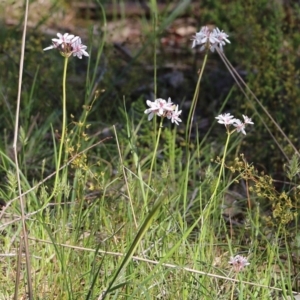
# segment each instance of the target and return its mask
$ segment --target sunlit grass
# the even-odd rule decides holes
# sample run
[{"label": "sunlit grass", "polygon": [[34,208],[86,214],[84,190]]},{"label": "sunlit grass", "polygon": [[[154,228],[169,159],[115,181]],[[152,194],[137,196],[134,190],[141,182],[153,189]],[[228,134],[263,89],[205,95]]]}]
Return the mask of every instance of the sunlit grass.
[{"label": "sunlit grass", "polygon": [[[179,126],[172,123],[165,113],[157,114],[148,122],[146,113],[146,99],[167,98],[166,89],[159,76],[160,37],[176,18],[189,7],[190,1],[184,1],[170,14],[157,8],[157,1],[149,1],[150,16],[142,16],[144,42],[134,53],[132,59],[122,66],[111,60],[113,48],[107,40],[105,8],[100,5],[101,17],[101,36],[95,36],[91,27],[86,37],[90,58],[70,58],[66,81],[66,98],[62,97],[63,59],[57,51],[42,53],[52,37],[42,39],[38,65],[32,65],[33,57],[31,50],[26,53],[22,93],[18,141],[19,173],[25,208],[33,292],[33,299],[286,299],[299,290],[299,237],[297,225],[299,157],[297,153],[285,160],[293,147],[270,129],[280,126],[271,117],[264,126],[273,134],[265,137],[281,149],[281,169],[281,182],[274,182],[275,175],[265,165],[252,163],[266,149],[250,147],[248,143],[265,131],[261,123],[266,119],[265,113],[258,111],[252,98],[247,99],[251,105],[239,105],[233,96],[242,92],[234,88],[219,98],[214,113],[210,110],[199,112],[196,106],[204,107],[205,81],[209,73],[211,59],[222,60],[208,52],[204,74],[193,74],[196,92],[191,91],[183,97],[171,99],[183,109]],[[0,213],[2,275],[0,279],[0,300],[25,297],[28,287],[21,219],[15,161],[12,152],[12,144],[15,104],[8,101],[15,93],[16,84],[11,79],[17,77],[17,68],[10,59],[1,62],[10,70],[1,75],[1,93],[3,112],[3,136],[0,153],[2,181],[0,195],[7,203]],[[217,123],[216,116],[228,112],[238,116],[249,114],[255,124],[246,128],[247,136],[231,127]],[[136,86],[135,77],[147,86],[138,96],[123,94],[123,85]],[[229,260],[237,255],[242,255],[250,263],[237,273]],[[136,62],[141,60],[144,66],[154,65],[151,72],[137,73],[133,70]],[[194,114],[207,119],[207,125],[202,127],[192,121]],[[243,47],[236,39],[233,46],[226,45],[226,55],[229,47]],[[67,114],[67,124],[62,123],[62,112]],[[18,45],[20,36],[8,42]],[[197,51],[197,61],[205,56]],[[217,82],[212,80],[211,84],[217,91]],[[124,21],[126,10],[119,18]],[[229,32],[229,39],[237,33]],[[66,108],[62,107],[62,98],[66,103]]]}]

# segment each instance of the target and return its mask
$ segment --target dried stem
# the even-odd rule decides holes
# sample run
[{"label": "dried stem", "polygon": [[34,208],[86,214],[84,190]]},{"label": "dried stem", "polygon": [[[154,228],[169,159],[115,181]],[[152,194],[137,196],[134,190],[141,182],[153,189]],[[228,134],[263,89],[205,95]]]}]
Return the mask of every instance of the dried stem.
[{"label": "dried stem", "polygon": [[[22,193],[19,164],[18,161],[18,149],[17,145],[19,133],[19,123],[20,107],[21,99],[22,83],[24,60],[25,46],[26,38],[27,22],[28,16],[29,0],[25,0],[25,8],[24,23],[22,40],[20,62],[19,73],[18,88],[17,103],[15,119],[14,141],[13,145],[15,164],[17,176],[19,198],[20,200],[21,215],[22,229],[22,236],[20,240],[19,248],[19,255],[18,257],[19,263],[22,259],[22,239],[24,242],[24,246],[26,262],[27,279],[28,289],[28,295],[29,299],[33,299],[33,294],[31,274],[31,268],[29,250],[28,237],[26,227],[25,214],[24,201]],[[14,299],[18,299],[18,287],[20,279],[20,269],[16,275],[15,292]]]}]

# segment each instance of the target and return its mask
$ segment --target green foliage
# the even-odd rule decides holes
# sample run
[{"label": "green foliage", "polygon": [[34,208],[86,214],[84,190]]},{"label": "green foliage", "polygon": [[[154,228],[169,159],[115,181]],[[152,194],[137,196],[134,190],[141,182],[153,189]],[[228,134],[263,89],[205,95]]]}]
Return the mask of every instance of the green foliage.
[{"label": "green foliage", "polygon": [[[299,202],[299,155],[276,134],[274,124],[267,118],[265,123],[276,139],[271,138],[258,117],[266,119],[258,106],[253,119],[255,124],[253,131],[242,137],[236,132],[228,133],[224,126],[213,122],[218,110],[227,111],[237,115],[252,113],[253,102],[246,102],[230,81],[221,88],[220,79],[227,72],[218,56],[210,53],[201,84],[191,141],[187,141],[185,126],[197,74],[191,70],[200,68],[202,56],[198,53],[196,64],[188,50],[178,60],[189,71],[183,71],[184,85],[177,87],[165,84],[165,60],[174,68],[177,57],[170,54],[160,42],[173,23],[193,1],[167,1],[163,12],[158,7],[158,1],[148,1],[151,9],[139,18],[143,39],[132,47],[129,56],[121,57],[106,35],[105,2],[98,1],[100,16],[98,35],[85,33],[84,40],[89,41],[90,59],[71,59],[67,76],[67,123],[64,129],[61,124],[61,105],[63,58],[55,51],[42,53],[42,49],[49,44],[50,37],[42,36],[38,30],[29,30],[27,39],[17,151],[19,162],[20,187],[24,196],[32,279],[35,299],[200,299],[278,299],[292,297],[292,291],[299,291],[298,278],[299,261],[295,257],[299,252],[298,214]],[[229,32],[231,45],[226,48],[226,55],[244,76],[252,90],[298,148],[298,134],[299,92],[297,47],[300,40],[299,4],[282,5],[279,1],[228,1],[206,0],[201,2],[201,16],[195,20],[200,25],[213,24]],[[21,272],[18,298],[25,297],[26,273],[17,269],[18,261],[23,262],[23,240],[18,180],[12,142],[14,133],[19,57],[22,36],[17,28],[1,29],[0,91],[1,129],[3,136],[0,146],[2,180],[0,194],[8,205],[0,213],[0,247],[5,256],[1,257],[3,274],[0,278],[0,299],[13,298],[17,273]],[[145,99],[151,99],[153,93],[162,98],[175,97],[174,102],[183,103],[183,123],[177,127],[166,118],[147,121],[145,113]],[[230,256],[243,254],[251,264],[238,273],[228,263]],[[292,157],[284,164],[284,158],[274,145],[276,141]],[[124,21],[127,13],[123,9],[122,14],[114,13],[112,19]],[[57,164],[59,147],[63,148],[61,164]],[[53,185],[53,178],[58,173],[57,185]],[[65,128],[66,135],[63,140],[60,135]]]},{"label": "green foliage", "polygon": [[298,154],[294,154],[289,162],[286,166],[286,170],[287,176],[290,181],[294,181],[292,180],[299,174],[300,170],[299,156]]},{"label": "green foliage", "polygon": [[[272,230],[278,232],[282,230],[287,233],[290,226],[297,216],[298,197],[297,193],[292,193],[292,191],[287,191],[278,192],[274,185],[274,181],[270,175],[267,175],[262,172],[261,173],[256,170],[253,165],[249,165],[242,155],[242,160],[235,159],[234,163],[229,169],[233,172],[237,172],[241,174],[241,178],[244,179],[249,187],[249,191],[251,195],[256,201],[252,201],[252,205],[260,205],[264,211],[270,210],[267,216],[262,216],[262,218]],[[293,164],[297,164],[297,160],[293,159]]]}]

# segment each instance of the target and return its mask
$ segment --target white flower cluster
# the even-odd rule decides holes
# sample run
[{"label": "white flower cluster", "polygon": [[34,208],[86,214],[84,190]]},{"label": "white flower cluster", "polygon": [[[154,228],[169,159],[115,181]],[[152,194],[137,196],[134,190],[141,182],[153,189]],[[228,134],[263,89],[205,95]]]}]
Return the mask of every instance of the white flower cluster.
[{"label": "white flower cluster", "polygon": [[236,255],[235,257],[230,257],[230,261],[228,263],[232,265],[235,272],[240,272],[245,266],[250,265],[247,258],[240,255]]},{"label": "white flower cluster", "polygon": [[221,51],[223,51],[223,47],[226,43],[224,42],[230,43],[230,41],[226,38],[229,37],[225,32],[221,31],[217,28],[216,28],[211,31],[207,26],[203,26],[200,31],[196,33],[192,40],[193,40],[192,48],[196,47],[197,45],[201,45],[200,51],[202,51],[207,48],[209,48],[213,53],[218,46]]},{"label": "white flower cluster", "polygon": [[147,100],[146,102],[149,107],[150,108],[146,109],[144,113],[149,115],[148,116],[148,120],[150,121],[153,117],[155,115],[162,117],[166,117],[171,120],[171,122],[176,124],[179,125],[179,123],[177,123],[182,121],[179,117],[182,111],[180,110],[179,112],[178,107],[178,105],[176,105],[171,102],[171,98],[168,98],[168,101],[160,98],[152,102],[153,101]]},{"label": "white flower cluster", "polygon": [[252,125],[254,124],[250,118],[244,115],[243,116],[244,122],[243,122],[239,119],[233,118],[235,117],[229,114],[231,113],[224,113],[226,114],[222,114],[215,118],[218,120],[218,123],[223,124],[227,127],[230,125],[232,125],[236,127],[237,132],[241,132],[245,135],[246,135],[245,128],[247,124],[251,124]]},{"label": "white flower cluster", "polygon": [[64,56],[68,57],[73,54],[74,58],[76,56],[80,59],[81,59],[83,55],[88,57],[90,55],[85,51],[87,48],[87,46],[83,45],[79,36],[75,36],[66,32],[64,35],[57,33],[58,38],[53,38],[52,41],[52,45],[42,50],[44,50],[44,51],[52,49],[58,49],[61,53]]}]

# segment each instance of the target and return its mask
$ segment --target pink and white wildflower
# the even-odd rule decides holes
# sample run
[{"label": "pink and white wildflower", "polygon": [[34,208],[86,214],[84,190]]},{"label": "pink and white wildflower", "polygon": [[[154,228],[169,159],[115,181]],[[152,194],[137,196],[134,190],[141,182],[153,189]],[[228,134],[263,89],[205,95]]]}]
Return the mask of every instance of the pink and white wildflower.
[{"label": "pink and white wildflower", "polygon": [[219,124],[225,124],[223,125],[227,126],[234,123],[234,119],[235,121],[234,116],[233,116],[229,113],[224,113],[226,114],[221,114],[217,117],[215,118],[217,119]]},{"label": "pink and white wildflower", "polygon": [[171,122],[177,124],[175,125],[179,125],[178,121],[179,122],[183,122],[182,121],[179,117],[182,111],[183,110],[178,111],[178,105],[176,105],[175,110],[171,111],[172,112],[167,113],[167,118],[172,120],[171,121]]},{"label": "pink and white wildflower", "polygon": [[223,30],[221,32],[218,27],[213,30],[213,35],[216,42],[210,48],[213,53],[215,49],[218,46],[221,51],[223,51],[223,46],[227,45],[226,44],[225,42],[230,43],[230,41],[226,38],[229,37]]},{"label": "pink and white wildflower", "polygon": [[252,122],[251,118],[247,117],[248,116],[243,115],[244,122],[243,122],[239,119],[234,118],[230,113],[224,113],[226,114],[222,114],[217,117],[216,118],[220,124],[224,124],[227,128],[231,125],[232,125],[237,128],[235,130],[238,132],[242,132],[245,136],[246,134],[246,133],[245,129],[246,125],[252,125],[255,123],[253,122]]},{"label": "pink and white wildflower", "polygon": [[205,26],[201,28],[201,29],[193,38],[192,48],[196,47],[197,45],[201,45],[200,51],[202,51],[205,49],[210,49],[213,53],[217,47],[218,48],[222,51],[223,51],[223,46],[231,42],[226,38],[230,37],[223,31],[220,31],[218,27],[212,30],[210,30],[208,26]]},{"label": "pink and white wildflower", "polygon": [[66,33],[63,35],[59,33],[57,33],[58,39],[57,38],[53,38],[52,41],[58,45],[63,44],[71,43],[72,40],[75,36],[71,34],[67,33]]},{"label": "pink and white wildflower", "polygon": [[197,45],[201,45],[200,51],[202,51],[206,48],[207,44],[211,45],[215,43],[216,42],[215,38],[210,29],[206,26],[205,26],[201,28],[201,29],[193,38],[192,48],[196,47]]},{"label": "pink and white wildflower", "polygon": [[153,102],[149,100],[146,101],[147,105],[151,108],[146,109],[144,113],[149,114],[148,116],[148,120],[150,120],[152,119],[154,115],[162,116],[166,113],[173,110],[173,103],[172,103],[170,98],[169,97],[168,102],[165,100],[161,98],[159,98],[154,101]]},{"label": "pink and white wildflower", "polygon": [[52,45],[43,49],[45,51],[53,49],[58,49],[60,52],[64,57],[68,57],[72,55],[77,57],[81,59],[83,54],[85,56],[89,56],[89,54],[85,51],[87,48],[87,46],[83,45],[79,36],[75,36],[71,34],[67,33],[66,33],[62,35],[61,33],[57,33],[58,38],[53,38],[52,41]]},{"label": "pink and white wildflower", "polygon": [[70,35],[69,33],[65,33],[63,36],[61,33],[57,33],[58,38],[53,38],[52,41],[53,44],[52,45],[48,47],[43,49],[43,51],[46,51],[51,49],[55,49],[62,45],[62,49],[66,44],[71,43],[71,41],[74,37],[74,35]]},{"label": "pink and white wildflower", "polygon": [[152,102],[149,100],[146,101],[147,105],[151,108],[146,109],[144,112],[146,114],[148,114],[148,120],[150,121],[156,113],[157,116],[159,112],[159,108],[160,109],[158,104],[156,100],[153,102]]},{"label": "pink and white wildflower", "polygon": [[240,120],[238,119],[234,119],[233,127],[234,126],[235,126],[237,130],[237,132],[242,132],[245,136],[246,134],[245,127],[245,123],[244,123]]},{"label": "pink and white wildflower", "polygon": [[81,43],[81,39],[78,37],[79,38],[74,41],[73,40],[71,45],[72,47],[72,53],[74,57],[76,56],[80,59],[82,59],[82,55],[87,56],[88,58],[89,54],[85,51],[87,48],[87,46],[86,46]]},{"label": "pink and white wildflower", "polygon": [[244,269],[246,267],[244,266],[250,265],[247,258],[240,255],[237,255],[233,257],[230,257],[230,259],[228,263],[232,265],[235,272],[237,273]]},{"label": "pink and white wildflower", "polygon": [[248,116],[243,115],[244,120],[244,124],[249,124],[253,125],[254,124],[251,119],[252,118],[246,117]]},{"label": "pink and white wildflower", "polygon": [[169,97],[167,101],[161,98],[159,98],[153,101],[147,100],[146,102],[149,107],[149,108],[144,111],[145,114],[148,114],[148,119],[149,121],[154,117],[152,116],[156,115],[160,117],[166,117],[171,120],[171,122],[176,124],[179,125],[179,123],[177,123],[182,121],[179,117],[182,111],[180,110],[179,112],[178,108],[178,105],[174,105],[170,98]]}]

